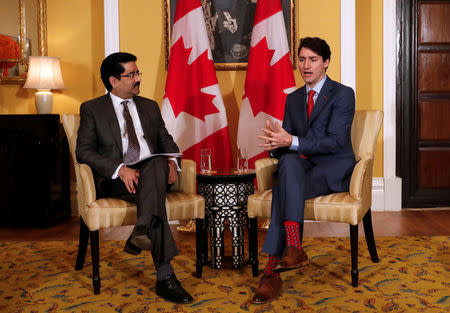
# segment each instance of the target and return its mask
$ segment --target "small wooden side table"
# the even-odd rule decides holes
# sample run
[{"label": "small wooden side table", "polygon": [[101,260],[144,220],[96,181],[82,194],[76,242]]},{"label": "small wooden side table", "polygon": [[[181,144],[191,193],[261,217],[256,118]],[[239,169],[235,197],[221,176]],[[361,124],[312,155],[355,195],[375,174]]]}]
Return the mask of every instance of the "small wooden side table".
[{"label": "small wooden side table", "polygon": [[247,211],[247,200],[248,196],[254,193],[254,180],[256,176],[254,169],[243,173],[238,173],[233,169],[220,169],[209,174],[197,173],[198,193],[204,197],[205,201],[205,222],[207,229],[209,229],[211,242],[211,264],[212,268],[222,268],[222,258],[224,254],[224,238],[223,233],[225,220],[228,219],[230,230],[232,234],[232,264],[233,268],[241,268],[244,264],[244,226],[248,220]]}]

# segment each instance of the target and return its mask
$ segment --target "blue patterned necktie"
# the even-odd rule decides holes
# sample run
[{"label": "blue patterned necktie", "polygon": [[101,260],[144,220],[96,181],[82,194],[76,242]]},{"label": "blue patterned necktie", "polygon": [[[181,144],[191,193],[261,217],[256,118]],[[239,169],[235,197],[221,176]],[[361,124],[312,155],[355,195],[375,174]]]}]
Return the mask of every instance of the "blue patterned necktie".
[{"label": "blue patterned necktie", "polygon": [[123,105],[123,115],[125,122],[125,132],[128,138],[128,146],[123,160],[125,164],[132,164],[136,162],[139,158],[140,152],[140,148],[136,134],[132,118],[131,117],[128,106],[129,101],[125,100],[120,103]]}]

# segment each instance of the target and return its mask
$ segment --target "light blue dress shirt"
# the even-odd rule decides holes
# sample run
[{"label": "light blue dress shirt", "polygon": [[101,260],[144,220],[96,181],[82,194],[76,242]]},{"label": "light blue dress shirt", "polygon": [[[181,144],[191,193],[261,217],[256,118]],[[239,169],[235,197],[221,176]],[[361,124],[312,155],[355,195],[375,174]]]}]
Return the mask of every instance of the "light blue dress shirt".
[{"label": "light blue dress shirt", "polygon": [[[314,104],[326,80],[327,76],[326,74],[325,77],[316,84],[313,88],[308,88],[310,87],[306,86],[306,96],[305,103],[306,103],[309,91],[314,90],[315,92],[314,96],[313,94],[313,98]],[[292,141],[290,148],[290,149],[294,151],[298,151],[299,149],[299,141],[298,136],[293,136]]]}]

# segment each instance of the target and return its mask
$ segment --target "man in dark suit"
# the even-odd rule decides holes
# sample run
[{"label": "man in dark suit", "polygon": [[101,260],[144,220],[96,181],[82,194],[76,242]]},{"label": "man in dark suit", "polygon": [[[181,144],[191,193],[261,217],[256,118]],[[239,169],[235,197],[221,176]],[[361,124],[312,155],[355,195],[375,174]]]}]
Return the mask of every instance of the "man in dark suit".
[{"label": "man in dark suit", "polygon": [[102,63],[100,71],[102,80],[109,93],[84,103],[80,106],[80,124],[76,150],[77,162],[88,164],[93,169],[98,198],[113,197],[135,202],[137,206],[137,222],[124,248],[126,252],[136,255],[143,250],[150,250],[152,255],[157,272],[156,293],[167,300],[178,303],[192,303],[192,298],[182,287],[175,275],[170,261],[178,252],[168,224],[165,205],[166,191],[169,185],[176,181],[179,168],[177,159],[154,155],[161,153],[177,153],[179,149],[167,131],[158,106],[155,101],[138,96],[140,92],[141,75],[136,64],[136,57],[132,54],[120,52],[109,55]]},{"label": "man in dark suit", "polygon": [[328,44],[323,39],[309,37],[301,39],[298,52],[299,58],[299,69],[305,85],[287,96],[283,123],[282,127],[277,124],[272,125],[267,121],[263,136],[258,137],[264,140],[263,146],[267,148],[273,156],[279,158],[276,175],[277,181],[272,190],[272,202],[271,221],[262,251],[269,254],[269,259],[258,287],[255,292],[253,303],[266,303],[278,297],[281,291],[282,283],[279,273],[308,265],[309,261],[300,241],[300,229],[303,225],[304,209],[305,200],[332,193],[348,191],[355,160],[351,142],[351,127],[355,110],[355,95],[352,89],[330,79],[326,74],[331,54]]}]

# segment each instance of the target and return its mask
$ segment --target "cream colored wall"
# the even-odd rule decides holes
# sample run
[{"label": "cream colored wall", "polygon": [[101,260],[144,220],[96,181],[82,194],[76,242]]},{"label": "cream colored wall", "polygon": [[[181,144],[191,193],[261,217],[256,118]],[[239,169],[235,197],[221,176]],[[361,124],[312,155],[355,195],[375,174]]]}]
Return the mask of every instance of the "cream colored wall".
[{"label": "cream colored wall", "polygon": [[[66,90],[54,92],[54,113],[77,113],[80,103],[86,100],[103,94],[104,90],[99,73],[99,66],[104,56],[103,0],[47,0],[48,12],[48,55],[60,57]],[[164,11],[163,0],[119,0],[120,49],[138,55],[138,66],[144,74],[141,89],[142,95],[157,100],[160,105],[164,94],[166,74],[165,66],[163,21]],[[356,25],[357,109],[382,109],[382,1],[356,0]],[[331,78],[340,81],[340,0],[322,0],[319,9],[317,1],[296,0],[297,16],[297,39],[306,36],[318,36],[326,39],[332,50],[332,58],[328,73]],[[227,111],[232,147],[236,150],[236,139],[239,111],[245,78],[245,71],[218,71],[217,74]],[[34,105],[34,91],[15,86],[0,85],[0,114],[36,113]],[[382,176],[382,141],[380,137],[375,164],[375,176]],[[303,82],[297,70],[295,70],[296,85],[301,86]]]},{"label": "cream colored wall", "polygon": [[100,78],[99,65],[104,57],[103,0],[80,0],[76,1],[64,0],[47,0],[48,16],[48,54],[52,56],[59,56],[61,60],[62,72],[66,89],[57,93],[54,99],[54,113],[78,113],[80,103],[97,96],[104,94],[104,88]]},{"label": "cream colored wall", "polygon": [[[383,110],[383,10],[382,1],[362,0],[356,0],[356,95],[357,109],[374,110]],[[374,165],[374,177],[383,177],[383,129],[379,135]]]},{"label": "cream colored wall", "polygon": [[[48,55],[61,57],[61,68],[66,90],[58,91],[53,91],[54,97],[53,113],[77,113],[81,102],[103,93],[104,89],[98,71],[99,65],[104,56],[103,6],[103,0],[80,0],[76,1],[64,0],[47,0]],[[0,85],[0,114],[35,114],[34,96],[35,90],[25,89],[17,85]]]}]

